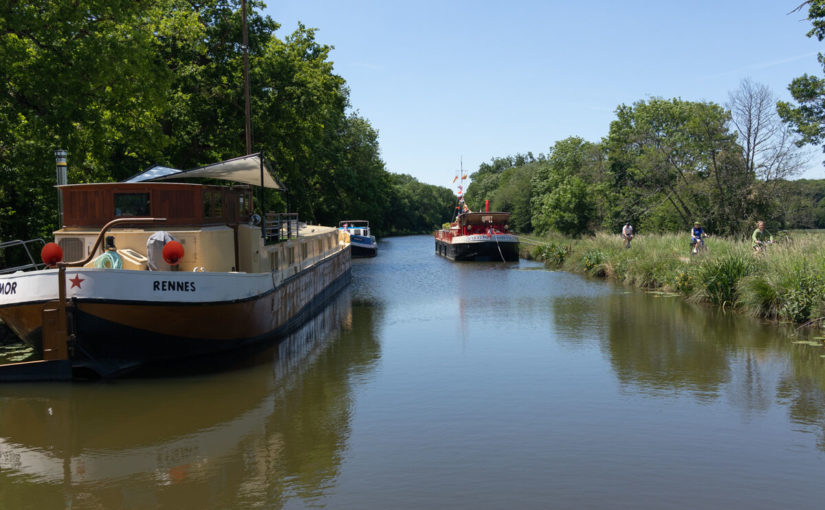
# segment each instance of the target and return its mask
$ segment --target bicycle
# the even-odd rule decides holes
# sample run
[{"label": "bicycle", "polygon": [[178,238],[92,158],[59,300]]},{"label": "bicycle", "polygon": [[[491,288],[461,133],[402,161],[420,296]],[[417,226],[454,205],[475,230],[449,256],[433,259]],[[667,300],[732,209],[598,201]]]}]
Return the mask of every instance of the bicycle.
[{"label": "bicycle", "polygon": [[627,234],[629,235],[624,235],[622,236],[624,244],[624,248],[629,249],[631,246],[631,242],[634,236],[633,234]]},{"label": "bicycle", "polygon": [[757,255],[764,254],[767,250],[770,245],[774,244],[774,241],[757,241],[753,244],[754,254]]},{"label": "bicycle", "polygon": [[709,237],[709,235],[703,233],[700,238],[691,237],[690,248],[690,252],[691,256],[696,255],[700,253],[706,253],[708,249],[706,244],[703,239]]}]

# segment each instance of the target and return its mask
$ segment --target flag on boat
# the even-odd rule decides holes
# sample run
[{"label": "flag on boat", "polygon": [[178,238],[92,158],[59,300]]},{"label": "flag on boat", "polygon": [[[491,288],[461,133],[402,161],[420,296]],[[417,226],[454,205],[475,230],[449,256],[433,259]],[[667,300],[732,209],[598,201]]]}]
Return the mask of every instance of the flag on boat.
[{"label": "flag on boat", "polygon": [[455,183],[456,181],[457,179],[458,181],[458,175],[457,175],[453,178],[455,179],[451,182]]}]

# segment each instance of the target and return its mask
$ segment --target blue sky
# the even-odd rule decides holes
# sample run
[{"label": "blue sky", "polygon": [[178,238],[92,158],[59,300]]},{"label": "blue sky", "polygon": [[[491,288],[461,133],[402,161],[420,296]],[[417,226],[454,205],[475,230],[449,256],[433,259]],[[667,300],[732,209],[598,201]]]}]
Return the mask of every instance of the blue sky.
[{"label": "blue sky", "polygon": [[[810,28],[805,12],[790,13],[802,0],[612,1],[567,2],[552,0],[469,1],[455,0],[400,2],[389,0],[268,0],[267,13],[281,24],[280,38],[295,30],[299,21],[317,29],[317,41],[334,46],[331,58],[336,71],[350,86],[352,106],[377,129],[383,158],[390,172],[411,174],[423,182],[449,187],[463,157],[464,168],[473,171],[491,158],[529,152],[544,153],[557,141],[574,135],[596,142],[607,134],[617,106],[654,97],[712,101],[723,105],[744,77],[769,86],[779,99],[790,99],[786,85],[803,73],[823,75],[816,55],[825,45],[805,35]],[[813,149],[809,168],[801,177],[825,178],[821,151]]]}]

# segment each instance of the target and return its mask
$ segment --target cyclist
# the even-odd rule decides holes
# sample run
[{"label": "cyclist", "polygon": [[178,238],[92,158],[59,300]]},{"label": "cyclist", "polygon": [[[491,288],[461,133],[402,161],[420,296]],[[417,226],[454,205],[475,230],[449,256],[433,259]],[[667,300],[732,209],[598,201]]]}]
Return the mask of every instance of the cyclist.
[{"label": "cyclist", "polygon": [[762,252],[768,244],[773,244],[773,236],[765,228],[764,221],[758,221],[757,228],[752,235],[752,246],[756,253]]},{"label": "cyclist", "polygon": [[705,244],[703,240],[708,234],[706,234],[701,226],[700,222],[696,221],[691,231],[691,252],[694,254],[698,253],[698,251],[705,248]]},{"label": "cyclist", "polygon": [[624,248],[630,248],[631,242],[634,236],[633,232],[633,228],[630,222],[626,222],[622,229],[621,235],[624,242]]}]

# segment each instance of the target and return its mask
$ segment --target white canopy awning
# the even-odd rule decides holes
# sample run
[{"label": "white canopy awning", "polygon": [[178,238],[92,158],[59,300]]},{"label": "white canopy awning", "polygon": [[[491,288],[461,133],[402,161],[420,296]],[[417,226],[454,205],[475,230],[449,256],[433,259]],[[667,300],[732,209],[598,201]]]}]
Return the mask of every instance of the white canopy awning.
[{"label": "white canopy awning", "polygon": [[131,183],[136,182],[169,180],[187,178],[205,178],[218,179],[247,184],[285,191],[286,187],[282,184],[261,155],[257,153],[185,171],[161,166],[154,166],[143,172],[125,181]]}]

